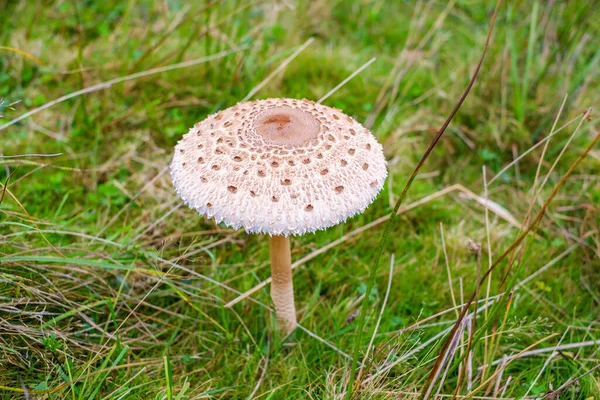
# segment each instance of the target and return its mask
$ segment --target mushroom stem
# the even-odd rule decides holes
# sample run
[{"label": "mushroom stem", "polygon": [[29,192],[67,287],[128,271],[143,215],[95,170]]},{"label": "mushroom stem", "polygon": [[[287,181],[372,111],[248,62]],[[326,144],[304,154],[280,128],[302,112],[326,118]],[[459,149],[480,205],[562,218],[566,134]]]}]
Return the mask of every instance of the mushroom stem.
[{"label": "mushroom stem", "polygon": [[294,300],[291,261],[290,241],[288,237],[282,236],[270,236],[270,243],[271,273],[272,274],[271,295],[275,308],[278,321],[279,329],[287,335],[295,329],[297,324]]}]

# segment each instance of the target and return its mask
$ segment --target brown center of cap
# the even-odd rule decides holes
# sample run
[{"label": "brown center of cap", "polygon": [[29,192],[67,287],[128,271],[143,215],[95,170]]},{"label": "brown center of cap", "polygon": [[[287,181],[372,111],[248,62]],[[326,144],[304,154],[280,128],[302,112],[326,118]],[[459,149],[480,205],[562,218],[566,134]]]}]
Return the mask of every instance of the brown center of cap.
[{"label": "brown center of cap", "polygon": [[320,122],[311,114],[298,109],[285,106],[270,108],[259,115],[255,122],[255,129],[267,143],[288,146],[299,146],[312,139],[316,139],[320,128]]}]

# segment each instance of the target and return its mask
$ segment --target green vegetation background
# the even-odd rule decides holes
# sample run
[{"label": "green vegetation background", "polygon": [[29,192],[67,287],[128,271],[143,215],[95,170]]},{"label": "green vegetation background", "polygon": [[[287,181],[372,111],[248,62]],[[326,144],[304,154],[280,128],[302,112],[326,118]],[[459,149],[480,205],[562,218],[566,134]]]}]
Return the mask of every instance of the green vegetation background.
[{"label": "green vegetation background", "polygon": [[[416,162],[464,90],[483,47],[494,5],[484,1],[319,0],[186,2],[172,1],[0,1],[0,125],[56,98],[111,79],[221,52],[229,54],[216,60],[135,79],[65,101],[0,131],[0,182],[8,184],[0,208],[0,398],[22,398],[40,391],[40,398],[194,398],[331,399],[345,393],[349,361],[340,351],[351,353],[356,338],[358,309],[367,301],[369,309],[360,356],[365,352],[385,295],[390,255],[396,255],[391,288],[372,351],[355,392],[357,398],[416,398],[429,387],[427,378],[443,339],[427,341],[450,326],[457,316],[452,310],[407,331],[414,323],[451,308],[474,291],[478,268],[477,256],[468,249],[469,238],[482,246],[482,269],[488,266],[488,239],[493,260],[514,241],[532,203],[536,213],[556,183],[599,131],[596,109],[600,98],[600,7],[597,1],[505,1],[501,6],[491,46],[474,89],[408,194],[407,205],[457,184],[462,186],[403,212],[394,229],[370,297],[363,298],[383,225],[377,225],[317,256],[294,272],[299,322],[318,337],[298,331],[285,342],[276,332],[273,316],[258,303],[245,300],[229,310],[222,306],[243,292],[269,276],[267,240],[218,226],[179,204],[165,172],[175,143],[195,122],[242,99],[312,36],[314,41],[252,97],[320,98],[374,56],[377,60],[325,101],[369,126],[385,148],[390,174],[385,190],[364,214],[326,231],[292,239],[293,257],[297,260],[388,213]],[[508,271],[509,288],[551,262],[550,266],[477,319],[471,357],[465,358],[467,327],[447,374],[436,378],[433,393],[502,397],[540,396],[590,371],[564,388],[561,398],[596,398],[600,393],[598,371],[591,371],[599,363],[600,307],[600,150],[596,147],[567,181],[537,229],[515,255],[511,269],[505,261],[493,276],[489,296],[499,293],[503,274]],[[487,194],[493,202],[487,231],[482,167],[489,179],[549,134],[566,95],[557,127],[569,124],[552,138],[542,160],[542,145],[523,157],[490,185]],[[522,357],[499,369],[488,364],[531,347],[545,352]],[[540,164],[538,183],[548,178],[540,193],[531,194]],[[253,297],[269,305],[268,287]],[[12,157],[30,153],[63,154],[55,157]],[[551,357],[552,346],[573,345]],[[405,355],[388,372],[381,369]]]}]

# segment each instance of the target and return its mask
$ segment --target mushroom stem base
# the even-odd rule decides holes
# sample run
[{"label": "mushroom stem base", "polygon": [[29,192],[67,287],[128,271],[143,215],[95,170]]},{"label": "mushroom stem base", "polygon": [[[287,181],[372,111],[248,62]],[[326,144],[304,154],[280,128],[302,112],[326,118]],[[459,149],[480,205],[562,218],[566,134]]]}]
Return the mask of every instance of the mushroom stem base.
[{"label": "mushroom stem base", "polygon": [[296,314],[294,300],[291,261],[290,241],[288,237],[280,236],[270,236],[270,243],[271,271],[272,278],[271,289],[271,296],[275,307],[278,324],[279,329],[286,335],[292,332],[297,327]]}]

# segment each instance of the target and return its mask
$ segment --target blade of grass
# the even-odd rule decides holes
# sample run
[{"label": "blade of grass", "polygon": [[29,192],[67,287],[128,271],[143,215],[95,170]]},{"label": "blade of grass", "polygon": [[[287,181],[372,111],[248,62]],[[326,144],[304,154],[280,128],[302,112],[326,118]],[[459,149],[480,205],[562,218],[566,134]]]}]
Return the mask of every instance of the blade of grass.
[{"label": "blade of grass", "polygon": [[169,400],[173,400],[173,379],[171,365],[170,360],[168,354],[166,354],[163,358],[165,374],[166,391],[167,399]]}]

